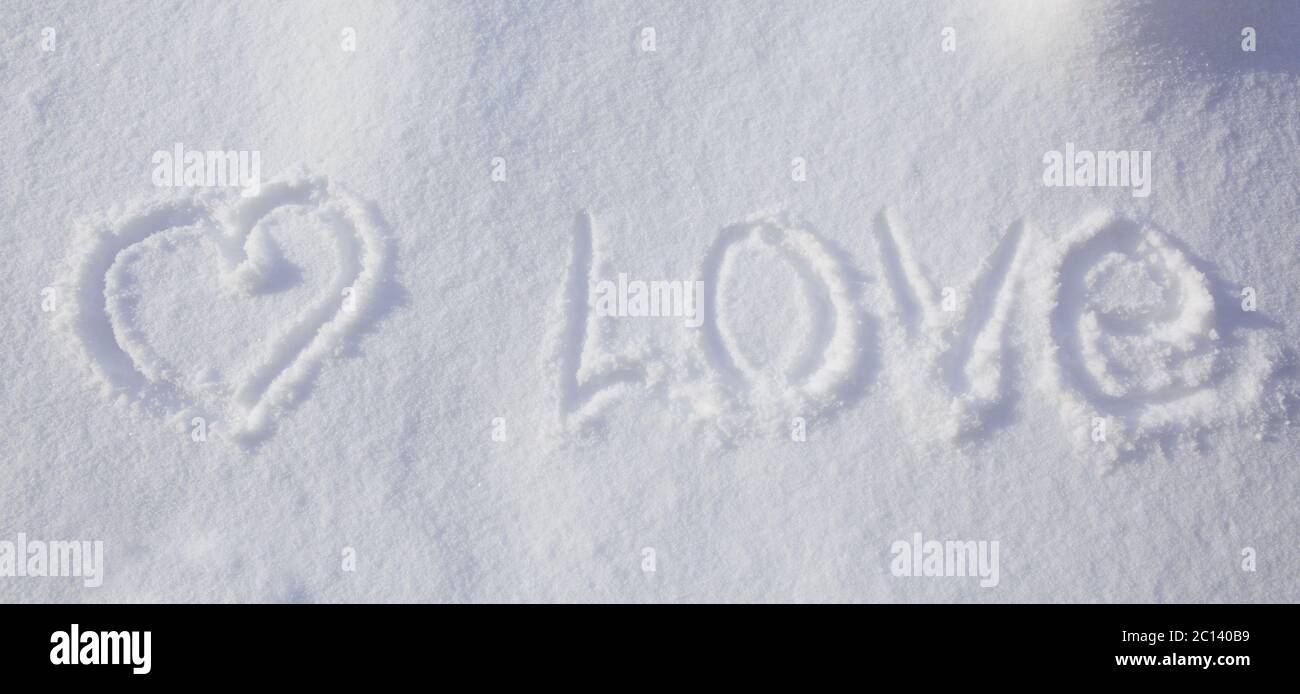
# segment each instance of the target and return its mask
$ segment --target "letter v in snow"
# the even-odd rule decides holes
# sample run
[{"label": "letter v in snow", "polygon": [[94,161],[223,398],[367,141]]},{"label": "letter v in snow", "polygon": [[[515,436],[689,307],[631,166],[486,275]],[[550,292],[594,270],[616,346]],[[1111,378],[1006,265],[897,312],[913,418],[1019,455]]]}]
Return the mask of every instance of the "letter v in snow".
[{"label": "letter v in snow", "polygon": [[[1005,421],[1014,399],[1009,377],[1011,351],[1004,348],[1021,268],[1029,245],[1022,222],[1012,223],[990,255],[980,265],[964,289],[956,290],[946,286],[938,292],[913,257],[908,244],[894,233],[895,225],[886,209],[876,216],[874,234],[878,243],[884,279],[892,295],[897,319],[903,324],[899,354],[912,353],[921,363],[910,363],[894,370],[901,392],[908,393],[905,406],[917,421],[934,418],[933,411],[919,412],[927,403],[948,400],[949,414],[942,426],[945,439],[969,442]],[[909,394],[929,391],[938,397],[914,398]],[[943,310],[945,295],[950,304],[955,300],[954,310]]]}]

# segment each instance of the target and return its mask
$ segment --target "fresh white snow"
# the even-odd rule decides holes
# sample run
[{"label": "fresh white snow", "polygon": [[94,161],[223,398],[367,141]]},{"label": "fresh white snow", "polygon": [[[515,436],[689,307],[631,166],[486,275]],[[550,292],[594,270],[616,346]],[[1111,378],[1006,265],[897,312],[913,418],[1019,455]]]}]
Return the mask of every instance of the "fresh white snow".
[{"label": "fresh white snow", "polygon": [[[1038,2],[18,2],[0,6],[0,416],[0,541],[103,541],[102,580],[7,575],[0,555],[0,601],[1294,601],[1300,599],[1300,311],[1300,2],[1057,0]],[[896,576],[891,548],[919,537],[991,547],[997,578]],[[173,168],[175,151],[256,153],[257,184],[235,175],[236,155],[220,186]],[[639,306],[629,283],[700,288],[699,300]],[[1122,151],[1130,177],[1098,178]],[[621,288],[598,312],[602,280]],[[1086,151],[1095,173],[1074,169]]]}]

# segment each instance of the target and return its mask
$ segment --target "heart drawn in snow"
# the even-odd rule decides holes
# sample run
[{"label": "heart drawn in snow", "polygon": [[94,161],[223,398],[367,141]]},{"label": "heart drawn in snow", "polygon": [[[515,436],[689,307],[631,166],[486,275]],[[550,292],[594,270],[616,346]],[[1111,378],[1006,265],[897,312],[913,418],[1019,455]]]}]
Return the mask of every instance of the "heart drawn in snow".
[{"label": "heart drawn in snow", "polygon": [[[389,253],[382,221],[373,207],[332,186],[323,177],[301,176],[264,185],[258,195],[226,204],[204,194],[153,204],[114,223],[93,227],[89,241],[80,245],[71,284],[71,328],[95,376],[113,398],[193,427],[190,417],[217,410],[206,422],[223,421],[222,432],[241,446],[253,446],[271,435],[280,416],[305,398],[324,361],[338,353],[382,311]],[[245,316],[266,313],[268,297],[295,283],[294,271],[260,224],[283,209],[310,212],[314,231],[334,241],[334,269],[321,294],[290,305],[302,306],[281,325],[268,325],[265,335],[255,333],[238,355],[247,363],[235,367],[226,381],[205,379],[211,368],[186,377],[161,353],[152,335],[137,322],[141,301],[135,295],[128,260],[161,239],[177,245],[205,239],[204,248],[217,250],[212,260],[226,298],[246,304]],[[167,326],[192,339],[194,331],[213,330],[204,311],[170,312],[190,326]],[[189,353],[208,354],[210,345],[186,340]],[[184,281],[212,273],[189,267]],[[246,324],[221,327],[250,329]]]}]

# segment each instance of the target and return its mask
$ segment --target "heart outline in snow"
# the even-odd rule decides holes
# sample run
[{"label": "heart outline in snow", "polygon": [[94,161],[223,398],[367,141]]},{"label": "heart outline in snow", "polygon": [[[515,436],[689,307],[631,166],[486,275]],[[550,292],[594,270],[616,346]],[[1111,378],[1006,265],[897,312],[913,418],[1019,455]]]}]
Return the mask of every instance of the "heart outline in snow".
[{"label": "heart outline in snow", "polygon": [[315,208],[337,239],[337,270],[325,294],[275,336],[268,351],[240,376],[225,410],[236,422],[225,431],[236,444],[249,449],[271,437],[281,416],[303,399],[326,359],[338,353],[381,312],[390,256],[385,225],[376,209],[319,176],[300,174],[263,185],[257,196],[238,198],[231,208],[209,195],[197,195],[151,204],[122,217],[118,223],[91,226],[89,243],[77,245],[83,249],[75,258],[70,292],[75,305],[67,321],[90,369],[111,399],[189,425],[188,418],[199,413],[200,398],[173,379],[149,346],[113,308],[110,284],[118,259],[125,251],[160,234],[200,224],[215,235],[223,284],[247,297],[266,291],[273,268],[264,254],[246,246],[259,221],[281,207],[295,205]]}]

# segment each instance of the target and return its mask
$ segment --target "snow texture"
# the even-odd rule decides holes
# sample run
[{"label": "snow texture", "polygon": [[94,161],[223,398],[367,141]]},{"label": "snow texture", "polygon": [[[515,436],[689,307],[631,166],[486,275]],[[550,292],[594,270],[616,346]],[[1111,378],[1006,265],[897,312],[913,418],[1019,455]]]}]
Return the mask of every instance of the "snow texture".
[{"label": "snow texture", "polygon": [[[1,601],[1201,601],[1300,601],[1300,394],[1296,358],[1300,322],[1300,3],[1114,0],[1027,2],[18,2],[0,6],[0,286],[6,299],[0,315],[0,536],[104,541],[104,585],[57,577],[0,577]],[[1000,582],[892,575],[890,546],[914,536],[1000,543]],[[598,316],[591,287],[619,276],[700,284],[699,318]],[[1151,152],[1149,197],[1128,186],[1046,185],[1046,154],[1069,150]],[[257,189],[157,185],[154,152],[257,151],[262,179]]]}]

